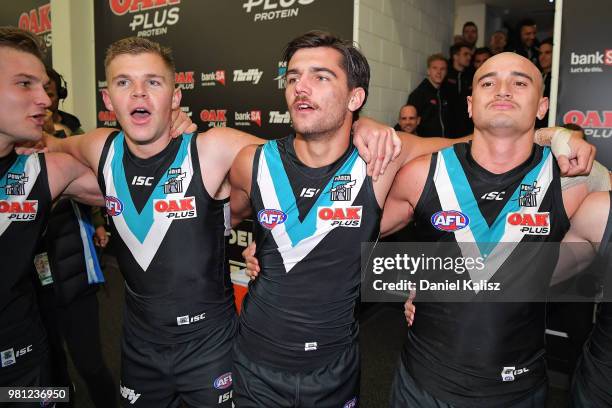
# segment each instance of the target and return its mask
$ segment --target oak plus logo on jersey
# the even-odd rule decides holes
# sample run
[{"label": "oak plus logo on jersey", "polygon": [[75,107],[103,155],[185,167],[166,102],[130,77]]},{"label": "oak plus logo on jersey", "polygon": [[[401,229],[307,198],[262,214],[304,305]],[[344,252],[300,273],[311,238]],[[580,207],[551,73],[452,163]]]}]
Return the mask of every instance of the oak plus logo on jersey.
[{"label": "oak plus logo on jersey", "polygon": [[119,198],[112,196],[105,196],[105,205],[107,214],[112,217],[120,215],[123,212],[124,206],[122,202]]},{"label": "oak plus logo on jersey", "polygon": [[194,75],[194,71],[182,71],[175,73],[175,83],[178,88],[182,90],[190,90],[194,89],[195,83]]},{"label": "oak plus logo on jersey", "polygon": [[254,85],[258,84],[264,72],[256,68],[250,68],[246,70],[239,69],[233,70],[233,82],[244,82],[251,83]]},{"label": "oak plus logo on jersey", "polygon": [[289,124],[291,123],[291,119],[289,111],[282,112],[278,111],[270,111],[269,114],[269,123],[272,124]]},{"label": "oak plus logo on jersey", "polygon": [[115,112],[103,110],[103,111],[98,112],[98,121],[102,123],[104,126],[115,127],[117,126],[117,120]]},{"label": "oak plus logo on jersey", "polygon": [[141,395],[141,394],[134,391],[134,390],[124,386],[120,383],[120,394],[121,396],[129,401],[129,403],[133,405],[138,400]]},{"label": "oak plus logo on jersey", "polygon": [[524,213],[516,212],[507,214],[507,228],[513,229],[517,229],[525,235],[550,235],[550,216],[549,212]]},{"label": "oak plus logo on jersey", "polygon": [[225,70],[218,70],[210,72],[205,72],[201,73],[201,86],[204,87],[216,86],[218,84],[225,86],[226,80]]},{"label": "oak plus logo on jersey", "polygon": [[36,220],[36,218],[38,207],[38,201],[36,200],[13,201],[7,200],[0,200],[0,217],[9,221],[19,221],[23,222]]},{"label": "oak plus logo on jersey", "polygon": [[437,212],[431,216],[431,224],[437,229],[441,231],[448,232],[452,232],[460,230],[468,226],[470,221],[467,215],[459,211],[453,210],[447,211],[441,211]]},{"label": "oak plus logo on jersey", "polygon": [[287,219],[287,214],[280,210],[274,209],[263,209],[258,212],[257,218],[260,224],[265,228],[271,230],[277,226],[284,223]]},{"label": "oak plus logo on jersey", "polygon": [[588,53],[577,53],[572,51],[570,55],[570,73],[574,74],[585,73],[602,73],[608,69],[606,68],[612,66],[612,49],[606,49],[602,50],[598,50]]},{"label": "oak plus logo on jersey", "polygon": [[356,184],[356,180],[351,180],[351,174],[342,174],[334,177],[332,182],[332,186],[330,190],[330,197],[331,201],[351,201],[351,193],[352,189]]},{"label": "oak plus logo on jersey", "polygon": [[346,227],[355,228],[360,227],[362,218],[362,206],[349,206],[345,207],[318,207],[317,212],[317,228],[330,227]]},{"label": "oak plus logo on jersey", "polygon": [[250,15],[253,13],[253,21],[258,22],[297,17],[302,6],[306,6],[311,4],[316,0],[248,0],[243,3],[243,7],[246,13]]},{"label": "oak plus logo on jersey", "polygon": [[247,112],[235,112],[234,117],[235,123],[234,121],[235,126],[251,126],[251,124],[255,124],[261,128],[261,110],[252,110]]},{"label": "oak plus logo on jersey", "polygon": [[584,130],[586,137],[603,138],[608,138],[612,137],[612,110],[605,110],[601,111],[595,110],[588,110],[584,111],[578,110],[571,110],[563,115],[563,119],[564,123],[572,123],[581,126]]},{"label": "oak plus logo on jersey", "polygon": [[174,220],[188,219],[197,217],[197,211],[195,197],[186,197],[179,199],[157,199],[153,200],[154,219],[162,218],[166,218]]},{"label": "oak plus logo on jersey", "polygon": [[203,122],[208,124],[208,127],[226,127],[227,123],[227,109],[203,109],[200,113],[200,120]]},{"label": "oak plus logo on jersey", "polygon": [[164,35],[168,33],[168,28],[177,24],[180,16],[180,9],[179,5],[182,0],[109,0],[108,3],[111,10],[116,16],[132,15],[132,19],[129,26],[134,36],[141,37],[149,37],[153,36]]}]

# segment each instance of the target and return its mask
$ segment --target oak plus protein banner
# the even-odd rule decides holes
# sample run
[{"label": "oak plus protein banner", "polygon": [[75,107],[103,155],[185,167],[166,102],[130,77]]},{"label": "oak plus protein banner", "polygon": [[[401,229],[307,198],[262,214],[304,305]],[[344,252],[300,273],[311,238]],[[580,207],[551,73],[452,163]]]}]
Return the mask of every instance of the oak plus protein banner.
[{"label": "oak plus protein banner", "polygon": [[608,0],[563,0],[561,53],[559,76],[559,93],[557,107],[557,123],[574,123],[584,128],[587,140],[598,147],[597,159],[608,168],[612,168],[612,27],[612,9]]},{"label": "oak plus protein banner", "polygon": [[[230,126],[267,139],[283,137],[291,133],[290,120],[284,97],[286,65],[281,61],[282,51],[287,42],[301,33],[314,29],[328,30],[345,39],[352,39],[353,0],[233,0],[229,1],[203,0],[95,0],[96,77],[98,90],[106,87],[103,62],[106,48],[113,42],[124,37],[135,36],[145,37],[172,48],[177,70],[175,81],[182,91],[182,108],[203,131],[210,127]],[[242,265],[240,252],[251,240],[251,223],[244,223],[231,234],[230,264],[234,270]],[[118,126],[113,112],[107,111],[99,94],[98,105],[98,126]]]},{"label": "oak plus protein banner", "polygon": [[51,49],[52,43],[52,35],[51,8],[49,0],[22,0],[18,1],[3,1],[0,5],[0,26],[15,26],[29,31],[38,35],[45,49],[45,62],[50,65],[52,61]]}]

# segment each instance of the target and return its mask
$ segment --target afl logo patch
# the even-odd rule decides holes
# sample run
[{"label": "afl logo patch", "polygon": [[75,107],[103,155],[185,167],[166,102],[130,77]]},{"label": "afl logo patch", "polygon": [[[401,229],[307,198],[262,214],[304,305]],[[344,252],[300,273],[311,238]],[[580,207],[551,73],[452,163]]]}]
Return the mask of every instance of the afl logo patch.
[{"label": "afl logo patch", "polygon": [[214,384],[213,384],[215,389],[221,390],[229,388],[232,384],[232,373],[230,372],[226,372],[228,373],[223,374],[214,380]]},{"label": "afl logo patch", "polygon": [[353,408],[357,407],[357,397],[353,397],[352,399],[346,402],[343,406],[343,408]]},{"label": "afl logo patch", "polygon": [[431,216],[431,223],[437,230],[448,232],[452,232],[460,230],[468,226],[470,221],[468,216],[459,211],[452,210],[448,211],[440,211]]},{"label": "afl logo patch", "polygon": [[258,212],[258,221],[264,228],[272,230],[276,226],[285,222],[288,216],[282,211],[274,209],[263,209]]},{"label": "afl logo patch", "polygon": [[116,197],[110,196],[105,196],[105,203],[107,214],[110,216],[117,216],[121,214],[123,210],[124,207],[122,202]]}]

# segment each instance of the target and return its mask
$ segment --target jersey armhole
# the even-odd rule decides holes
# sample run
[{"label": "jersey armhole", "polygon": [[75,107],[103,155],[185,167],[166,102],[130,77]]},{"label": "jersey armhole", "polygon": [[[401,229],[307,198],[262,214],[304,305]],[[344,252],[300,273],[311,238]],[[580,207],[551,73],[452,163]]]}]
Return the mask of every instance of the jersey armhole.
[{"label": "jersey armhole", "polygon": [[101,188],[103,195],[105,195],[106,187],[105,189],[104,174],[104,169],[106,162],[108,158],[108,154],[111,145],[115,138],[120,132],[120,131],[115,130],[108,135],[103,147],[100,157],[99,161],[97,177],[98,177],[98,183]]},{"label": "jersey armhole", "polygon": [[599,256],[603,256],[607,249],[610,244],[610,239],[612,235],[612,191],[609,191],[609,197],[610,201],[608,218],[606,225],[599,248]]},{"label": "jersey armhole", "polygon": [[49,204],[49,207],[53,201],[53,197],[52,197],[50,188],[48,172],[45,155],[42,153],[35,153],[38,157],[40,167],[40,171],[39,178],[43,181],[45,193]]},{"label": "jersey armhole", "polygon": [[[554,202],[559,203],[559,212],[562,218],[560,220],[563,224],[563,229],[565,234],[569,230],[570,226],[570,220],[565,208],[563,201],[563,193],[561,183],[560,169],[555,158],[553,157],[550,159],[553,161],[552,172],[553,172],[552,177],[551,185],[553,188],[554,198]],[[550,154],[552,157],[552,152]]]},{"label": "jersey armhole", "polygon": [[430,165],[426,181],[423,190],[415,207],[414,208],[414,214],[413,219],[416,219],[416,214],[417,214],[423,211],[423,206],[426,205],[426,201],[433,187],[435,180],[435,176],[437,169],[438,158],[439,152],[436,152],[431,155]]}]

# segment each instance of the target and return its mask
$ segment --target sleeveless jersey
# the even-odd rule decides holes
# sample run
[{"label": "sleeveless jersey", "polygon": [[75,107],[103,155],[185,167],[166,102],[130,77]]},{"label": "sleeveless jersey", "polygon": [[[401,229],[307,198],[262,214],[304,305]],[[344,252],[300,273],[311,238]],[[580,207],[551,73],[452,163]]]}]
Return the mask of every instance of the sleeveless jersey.
[{"label": "sleeveless jersey", "polygon": [[229,214],[228,201],[213,200],[204,187],[197,152],[196,137],[186,134],[172,141],[164,150],[151,158],[143,159],[136,157],[128,150],[123,132],[110,135],[103,149],[98,173],[100,186],[105,195],[106,207],[110,219],[120,269],[126,281],[126,300],[124,331],[137,333],[150,341],[162,344],[170,344],[187,341],[201,335],[206,329],[229,322],[235,311],[230,276],[227,268],[224,264],[226,224]]},{"label": "sleeveless jersey", "polygon": [[[538,296],[546,293],[558,254],[558,247],[550,244],[546,255],[536,247],[538,242],[559,242],[570,226],[563,205],[558,168],[549,149],[535,146],[529,159],[519,166],[503,174],[494,174],[479,166],[471,156],[469,144],[457,144],[432,156],[430,169],[423,193],[415,208],[416,240],[423,242],[443,242],[456,243],[457,253],[465,257],[484,256],[486,266],[481,275],[464,273],[461,279],[485,279],[512,293],[528,289]],[[482,301],[498,294],[478,292],[472,302],[456,303],[433,302],[417,303],[418,316],[409,332],[403,362],[416,382],[435,397],[457,406],[485,407],[510,405],[543,384],[546,378],[544,357],[545,323],[545,303],[526,302],[496,303]],[[450,271],[453,280],[460,276]]]},{"label": "sleeveless jersey", "polygon": [[0,159],[0,268],[2,279],[0,287],[0,374],[3,368],[27,362],[38,363],[37,356],[46,349],[46,337],[41,325],[35,298],[33,279],[35,279],[34,256],[46,224],[51,205],[51,197],[45,159],[43,154],[21,155],[12,153],[8,156]]},{"label": "sleeveless jersey", "polygon": [[269,142],[257,149],[254,160],[251,193],[251,205],[255,218],[254,233],[261,272],[258,278],[251,283],[240,316],[239,345],[246,350],[256,350],[252,357],[256,362],[289,371],[302,371],[323,366],[352,344],[358,332],[354,311],[360,288],[360,243],[373,240],[378,235],[381,211],[375,198],[371,178],[366,175],[366,166],[352,145],[334,164],[320,168],[310,168],[299,162],[293,146],[295,135]]},{"label": "sleeveless jersey", "polygon": [[[612,302],[602,302],[598,306],[596,323],[590,338],[586,343],[580,370],[583,377],[581,382],[589,390],[588,395],[593,404],[597,406],[612,406]],[[612,288],[612,280],[611,276],[612,254],[611,240],[612,232],[612,192],[610,192],[610,210],[604,234],[600,246],[601,267],[603,268],[606,278],[604,286],[604,290],[607,298]]]}]

